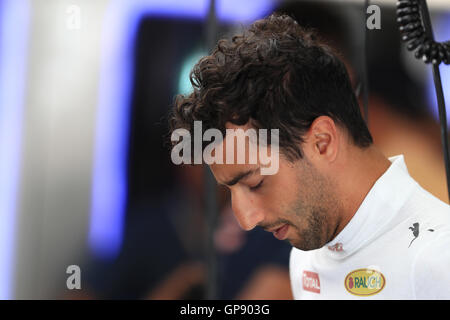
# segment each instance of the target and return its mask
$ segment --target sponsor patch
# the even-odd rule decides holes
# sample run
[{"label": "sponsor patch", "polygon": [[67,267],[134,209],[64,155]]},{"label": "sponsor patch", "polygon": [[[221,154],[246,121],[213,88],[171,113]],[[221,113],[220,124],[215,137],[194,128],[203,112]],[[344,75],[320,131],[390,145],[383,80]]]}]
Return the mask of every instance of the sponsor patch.
[{"label": "sponsor patch", "polygon": [[303,290],[313,292],[319,294],[320,294],[320,282],[318,273],[309,271],[303,271],[302,283],[303,285]]},{"label": "sponsor patch", "polygon": [[357,296],[369,296],[374,295],[382,291],[385,286],[386,282],[384,275],[380,272],[376,270],[364,268],[365,269],[358,269],[351,272],[346,276],[344,283],[346,290],[350,293]]}]

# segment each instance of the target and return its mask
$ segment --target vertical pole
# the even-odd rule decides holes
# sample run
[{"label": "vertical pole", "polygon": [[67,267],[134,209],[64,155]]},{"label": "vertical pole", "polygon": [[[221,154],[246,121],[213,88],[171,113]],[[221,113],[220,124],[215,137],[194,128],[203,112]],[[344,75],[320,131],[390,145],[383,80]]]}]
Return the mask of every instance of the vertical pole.
[{"label": "vertical pole", "polygon": [[[214,241],[214,234],[216,227],[218,214],[217,193],[217,185],[208,165],[204,164],[204,175],[205,179],[204,183],[205,193],[205,205],[206,227],[206,248],[207,272],[206,300],[217,299],[217,260]],[[216,0],[210,0],[209,11],[206,26],[206,45],[209,53],[215,45],[217,35]]]},{"label": "vertical pole", "polygon": [[363,70],[362,75],[362,93],[363,107],[364,117],[367,127],[369,127],[368,102],[369,98],[369,92],[368,64],[367,59],[369,53],[368,48],[368,29],[366,23],[367,15],[367,9],[369,5],[369,0],[364,0],[363,19],[364,30],[363,35],[363,47],[362,70]]}]

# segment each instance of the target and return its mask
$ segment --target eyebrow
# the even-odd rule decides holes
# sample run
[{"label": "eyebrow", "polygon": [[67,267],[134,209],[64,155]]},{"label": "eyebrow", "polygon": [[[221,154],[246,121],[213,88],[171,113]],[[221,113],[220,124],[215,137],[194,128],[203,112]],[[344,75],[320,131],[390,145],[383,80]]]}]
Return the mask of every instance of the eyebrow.
[{"label": "eyebrow", "polygon": [[259,170],[259,168],[255,168],[257,169],[252,169],[238,173],[237,175],[230,180],[225,182],[223,183],[228,186],[232,186],[239,182],[242,178],[243,179]]}]

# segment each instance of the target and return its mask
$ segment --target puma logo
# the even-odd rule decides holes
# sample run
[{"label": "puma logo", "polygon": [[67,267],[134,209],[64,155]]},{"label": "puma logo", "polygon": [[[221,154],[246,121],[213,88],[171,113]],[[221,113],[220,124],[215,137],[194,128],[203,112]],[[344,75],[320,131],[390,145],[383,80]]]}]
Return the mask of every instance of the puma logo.
[{"label": "puma logo", "polygon": [[[409,227],[409,228],[413,233],[414,238],[411,241],[408,247],[409,248],[414,241],[415,240],[418,238],[419,234],[419,223],[415,222],[412,227]],[[426,231],[434,232],[434,229],[429,229]]]}]

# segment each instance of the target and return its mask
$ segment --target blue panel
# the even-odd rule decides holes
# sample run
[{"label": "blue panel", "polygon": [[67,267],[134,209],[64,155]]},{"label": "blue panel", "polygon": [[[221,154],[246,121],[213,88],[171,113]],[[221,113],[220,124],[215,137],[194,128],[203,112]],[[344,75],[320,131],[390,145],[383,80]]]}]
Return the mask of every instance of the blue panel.
[{"label": "blue panel", "polygon": [[[433,23],[433,27],[436,41],[442,42],[450,40],[450,12],[440,17],[437,21]],[[439,68],[440,70],[442,83],[446,106],[447,124],[448,126],[450,123],[450,65],[446,65],[442,63]],[[433,116],[436,120],[439,120],[439,114],[436,95],[435,87],[431,69],[430,67],[429,69],[427,85],[427,95],[431,112]]]},{"label": "blue panel", "polygon": [[[89,238],[89,244],[94,254],[105,259],[114,259],[120,251],[122,241],[127,197],[127,166],[128,144],[132,83],[133,79],[133,50],[140,20],[145,16],[160,16],[203,19],[207,16],[209,1],[205,0],[153,0],[149,1],[113,0],[109,5],[103,26],[101,68],[98,110],[97,117],[91,215]],[[267,13],[273,6],[273,0],[253,0],[249,1],[227,0],[217,1],[217,14],[219,19],[223,21],[249,22]]]},{"label": "blue panel", "polygon": [[17,205],[17,196],[19,181],[23,111],[25,86],[26,63],[29,20],[29,1],[5,0],[0,3],[0,138],[0,299],[13,299],[14,257]]}]

